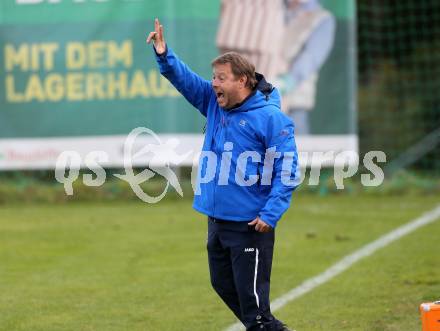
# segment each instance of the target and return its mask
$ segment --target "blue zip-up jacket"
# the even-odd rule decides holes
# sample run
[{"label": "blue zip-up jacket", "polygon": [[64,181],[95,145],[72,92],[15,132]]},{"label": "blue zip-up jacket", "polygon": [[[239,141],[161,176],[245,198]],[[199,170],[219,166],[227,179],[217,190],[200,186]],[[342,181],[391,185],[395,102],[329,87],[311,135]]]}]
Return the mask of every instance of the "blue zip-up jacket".
[{"label": "blue zip-up jacket", "polygon": [[[258,216],[265,222],[274,228],[278,221],[289,206],[292,193],[299,181],[298,158],[294,135],[294,127],[292,122],[280,109],[280,94],[271,84],[267,83],[262,75],[257,74],[258,84],[255,91],[241,104],[236,108],[225,110],[218,105],[217,98],[210,81],[205,80],[190,70],[188,66],[179,59],[169,47],[164,54],[156,55],[161,74],[165,76],[185,98],[207,118],[206,131],[199,167],[199,177],[193,206],[197,211],[215,218],[232,221],[252,221]],[[268,149],[280,153],[279,157],[273,157],[273,168],[265,156]]]}]

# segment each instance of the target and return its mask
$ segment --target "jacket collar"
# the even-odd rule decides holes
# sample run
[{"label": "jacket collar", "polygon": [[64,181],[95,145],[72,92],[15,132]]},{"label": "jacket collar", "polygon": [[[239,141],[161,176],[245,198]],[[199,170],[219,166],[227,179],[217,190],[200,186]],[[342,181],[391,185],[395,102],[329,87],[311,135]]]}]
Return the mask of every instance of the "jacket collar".
[{"label": "jacket collar", "polygon": [[232,107],[224,110],[229,111],[239,108],[259,91],[265,96],[266,100],[268,100],[269,96],[272,92],[274,88],[271,84],[266,81],[265,77],[261,74],[256,72],[255,74],[257,80],[257,84],[250,94],[243,100]]}]

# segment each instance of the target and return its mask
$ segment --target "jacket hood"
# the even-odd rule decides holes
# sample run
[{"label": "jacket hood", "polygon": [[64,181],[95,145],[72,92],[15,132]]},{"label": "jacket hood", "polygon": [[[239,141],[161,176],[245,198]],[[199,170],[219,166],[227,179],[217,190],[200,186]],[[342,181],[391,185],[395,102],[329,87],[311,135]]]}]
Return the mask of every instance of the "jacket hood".
[{"label": "jacket hood", "polygon": [[256,73],[257,84],[254,91],[253,90],[252,95],[239,106],[235,108],[231,109],[231,111],[244,112],[249,111],[266,106],[271,105],[275,106],[281,110],[281,104],[280,95],[277,89],[273,85],[266,81],[265,77],[261,73]]}]

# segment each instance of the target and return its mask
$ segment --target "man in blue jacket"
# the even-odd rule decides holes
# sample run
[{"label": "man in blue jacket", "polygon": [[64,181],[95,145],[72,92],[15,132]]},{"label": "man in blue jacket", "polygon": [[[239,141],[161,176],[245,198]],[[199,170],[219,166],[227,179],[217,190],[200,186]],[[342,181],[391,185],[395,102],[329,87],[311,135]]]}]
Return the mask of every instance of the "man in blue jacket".
[{"label": "man in blue jacket", "polygon": [[195,209],[208,216],[208,239],[207,248],[212,286],[223,300],[248,330],[290,330],[271,314],[269,301],[270,279],[274,241],[274,230],[278,221],[289,206],[292,193],[298,183],[297,153],[294,137],[293,122],[280,111],[280,97],[278,91],[259,74],[255,72],[254,66],[237,53],[227,53],[214,59],[212,82],[207,81],[190,70],[165,43],[162,26],[156,18],[154,31],[149,34],[147,43],[153,42],[157,61],[161,72],[191,104],[207,118],[206,132],[199,167],[199,177],[193,205]]}]

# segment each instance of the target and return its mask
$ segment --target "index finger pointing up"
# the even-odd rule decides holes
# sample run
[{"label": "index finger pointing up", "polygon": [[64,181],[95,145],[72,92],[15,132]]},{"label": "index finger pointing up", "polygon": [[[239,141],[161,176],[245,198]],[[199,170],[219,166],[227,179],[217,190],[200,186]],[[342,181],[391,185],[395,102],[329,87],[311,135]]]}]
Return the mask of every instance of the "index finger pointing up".
[{"label": "index finger pointing up", "polygon": [[158,18],[155,18],[155,32],[159,34],[160,27],[160,23]]},{"label": "index finger pointing up", "polygon": [[163,26],[161,25],[159,25],[159,39],[162,40],[163,40]]}]

